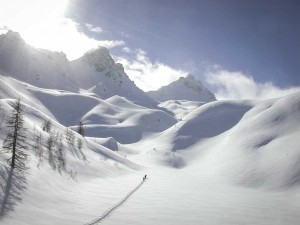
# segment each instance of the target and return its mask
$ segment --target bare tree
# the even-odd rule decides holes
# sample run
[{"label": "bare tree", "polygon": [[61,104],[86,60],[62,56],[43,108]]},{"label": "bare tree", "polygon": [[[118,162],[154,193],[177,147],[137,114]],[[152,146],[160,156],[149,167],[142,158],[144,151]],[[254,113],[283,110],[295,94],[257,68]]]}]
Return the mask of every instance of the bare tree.
[{"label": "bare tree", "polygon": [[12,169],[17,168],[21,170],[25,170],[26,169],[27,153],[24,151],[28,148],[26,145],[26,137],[23,133],[27,130],[24,128],[23,107],[21,104],[21,100],[19,98],[17,101],[12,104],[13,109],[11,113],[11,115],[8,119],[7,123],[8,133],[5,140],[4,139],[3,148],[2,152],[3,151],[7,153],[11,153],[11,157],[8,160]]}]

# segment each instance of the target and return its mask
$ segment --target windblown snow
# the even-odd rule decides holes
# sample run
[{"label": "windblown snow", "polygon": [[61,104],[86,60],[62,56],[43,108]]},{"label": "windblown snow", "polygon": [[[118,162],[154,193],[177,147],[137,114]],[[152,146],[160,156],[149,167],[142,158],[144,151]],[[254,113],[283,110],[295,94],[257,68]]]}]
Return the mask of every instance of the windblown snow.
[{"label": "windblown snow", "polygon": [[[0,162],[0,224],[11,225],[50,225],[57,224],[64,225],[89,224],[109,211],[109,215],[102,220],[103,224],[162,225],[183,225],[204,224],[208,225],[273,224],[298,225],[300,220],[300,122],[300,92],[279,98],[260,101],[217,101],[211,93],[190,76],[179,80],[158,92],[163,97],[154,99],[154,94],[146,94],[129,79],[121,65],[114,62],[107,49],[100,47],[87,53],[75,61],[68,61],[63,53],[51,52],[31,47],[24,42],[18,33],[11,31],[0,37],[0,143],[1,147]],[[2,152],[2,145],[9,131],[7,122],[17,98],[22,102],[28,158],[26,173],[13,173],[12,179],[8,182],[10,153]],[[50,149],[56,152],[62,151],[65,159],[65,169],[50,161]],[[80,120],[83,124],[84,136],[77,133]],[[51,122],[51,130],[45,129],[45,122]],[[148,179],[139,186],[145,173]],[[177,88],[178,97],[173,90]]]}]

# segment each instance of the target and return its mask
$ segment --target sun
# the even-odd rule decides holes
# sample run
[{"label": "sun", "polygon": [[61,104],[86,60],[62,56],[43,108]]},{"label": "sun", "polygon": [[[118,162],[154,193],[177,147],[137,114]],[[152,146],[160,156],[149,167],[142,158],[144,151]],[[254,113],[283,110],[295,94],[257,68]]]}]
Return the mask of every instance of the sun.
[{"label": "sun", "polygon": [[69,59],[74,59],[80,57],[86,50],[97,47],[98,43],[96,40],[88,38],[88,37],[78,31],[78,24],[71,20],[63,16],[69,4],[69,0],[11,0],[4,2],[0,1],[0,28],[10,29],[20,33],[27,43],[35,47],[46,49],[53,51],[64,51]]}]

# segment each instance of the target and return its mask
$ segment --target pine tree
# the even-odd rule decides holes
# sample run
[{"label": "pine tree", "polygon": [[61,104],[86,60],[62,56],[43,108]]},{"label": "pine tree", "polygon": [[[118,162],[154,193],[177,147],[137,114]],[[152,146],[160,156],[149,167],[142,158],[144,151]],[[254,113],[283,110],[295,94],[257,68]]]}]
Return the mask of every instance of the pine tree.
[{"label": "pine tree", "polygon": [[37,132],[39,133],[35,133],[35,143],[33,147],[34,147],[35,154],[39,161],[38,164],[38,168],[41,165],[44,157],[43,143],[42,136],[41,132]]},{"label": "pine tree", "polygon": [[82,141],[79,137],[77,140],[77,146],[79,150],[81,150],[83,145]]},{"label": "pine tree", "polygon": [[84,131],[84,127],[82,121],[80,121],[79,124],[77,132],[82,136],[84,137],[85,136]]},{"label": "pine tree", "polygon": [[83,160],[86,161],[87,159],[84,153],[81,151],[83,146],[83,143],[81,138],[77,138],[77,146],[79,151],[81,155]]},{"label": "pine tree", "polygon": [[75,138],[75,136],[72,130],[68,128],[66,128],[65,133],[65,138],[67,141],[69,145],[74,146]]},{"label": "pine tree", "polygon": [[64,171],[66,171],[66,163],[64,150],[63,145],[62,138],[60,135],[60,138],[58,148],[56,154],[57,163],[58,171],[60,174]]},{"label": "pine tree", "polygon": [[53,133],[50,133],[50,134],[47,140],[46,141],[46,147],[48,151],[48,161],[50,165],[53,169],[56,169],[55,151],[54,146],[54,137]]},{"label": "pine tree", "polygon": [[24,127],[23,111],[23,107],[21,104],[21,100],[19,99],[12,105],[13,109],[11,115],[8,119],[7,123],[8,133],[5,140],[4,139],[3,148],[4,152],[13,154],[12,155],[8,160],[12,169],[17,168],[21,170],[25,170],[26,168],[27,154],[25,151],[28,147],[24,144],[26,144],[26,137],[23,133],[27,130]]},{"label": "pine tree", "polygon": [[50,119],[45,121],[44,121],[42,125],[42,130],[48,132],[46,133],[50,133],[50,132],[52,128],[52,123]]}]

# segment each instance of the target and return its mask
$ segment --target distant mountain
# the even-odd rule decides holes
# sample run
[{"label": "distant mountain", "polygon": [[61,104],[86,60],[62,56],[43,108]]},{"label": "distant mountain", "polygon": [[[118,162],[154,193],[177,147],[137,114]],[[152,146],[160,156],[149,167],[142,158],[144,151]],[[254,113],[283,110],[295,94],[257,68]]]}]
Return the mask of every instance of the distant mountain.
[{"label": "distant mountain", "polygon": [[106,99],[112,97],[116,95],[127,98],[129,100],[139,105],[152,108],[157,106],[158,102],[157,102],[151,98],[143,91],[136,86],[133,81],[130,80],[128,76],[124,71],[122,64],[116,63],[112,58],[109,52],[106,48],[102,47],[97,47],[99,48],[91,50],[86,53],[80,58],[76,60],[70,62],[72,70],[72,74],[77,81],[80,88],[87,89],[101,98]]},{"label": "distant mountain", "polygon": [[71,71],[68,59],[63,52],[53,52],[46,50],[35,48],[25,43],[18,32],[8,31],[6,34],[0,35],[0,70],[12,77],[33,85],[44,88],[53,88],[66,90],[77,91],[79,86],[71,75]]},{"label": "distant mountain", "polygon": [[78,93],[84,89],[93,95],[96,95],[102,99],[106,99],[116,95],[126,98],[136,104],[147,107],[154,108],[158,105],[158,102],[152,99],[134,84],[125,73],[122,65],[114,61],[106,48],[102,47],[88,51],[80,58],[73,61],[69,61],[63,52],[53,52],[46,50],[35,48],[25,43],[18,32],[8,31],[6,34],[0,35],[0,70],[2,75],[6,75],[40,88],[56,89],[65,90]]},{"label": "distant mountain", "polygon": [[186,78],[182,77],[166,86],[161,87],[161,88],[156,91],[153,91],[147,92],[148,95],[158,101],[162,102],[170,100],[185,100],[203,102],[209,102],[217,100],[213,93],[203,86],[201,82],[196,80],[192,75],[188,75]]}]

